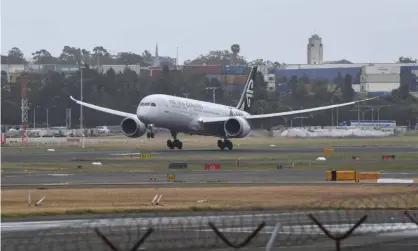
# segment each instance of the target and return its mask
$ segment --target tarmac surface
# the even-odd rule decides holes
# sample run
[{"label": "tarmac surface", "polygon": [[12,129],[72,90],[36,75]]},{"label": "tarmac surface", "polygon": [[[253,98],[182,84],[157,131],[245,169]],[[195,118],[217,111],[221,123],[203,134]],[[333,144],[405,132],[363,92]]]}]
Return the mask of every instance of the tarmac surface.
[{"label": "tarmac surface", "polygon": [[[154,231],[137,250],[233,250],[218,237],[208,224],[210,220],[234,244],[242,242],[262,221],[266,224],[251,242],[240,250],[264,250],[277,222],[281,224],[273,250],[292,250],[296,251],[319,250],[335,250],[335,242],[329,240],[307,216],[307,212],[278,212],[247,215],[239,212],[206,214],[202,217],[199,213],[182,213],[173,218],[166,213],[162,216],[142,214],[140,219],[138,215],[88,216],[46,217],[2,219],[1,229],[2,235],[1,250],[49,250],[54,251],[69,250],[111,250],[93,229],[97,227],[120,250],[129,250],[145,233],[150,226]],[[46,173],[32,174],[3,172],[1,176],[2,188],[37,186],[58,186],[71,184],[75,186],[96,187],[104,184],[119,186],[123,185],[146,186],[157,185],[149,181],[149,177],[156,177],[158,186],[165,185],[173,186],[202,184],[219,186],[228,181],[230,185],[245,184],[249,185],[284,184],[323,184],[325,179],[324,171],[282,169],[263,171],[175,171],[177,183],[165,184],[167,173],[84,173],[68,174]],[[313,215],[334,231],[347,231],[349,226],[341,224],[352,224],[367,213],[368,217],[365,223],[356,231],[354,236],[342,242],[343,250],[372,250],[381,251],[418,250],[418,229],[416,224],[412,224],[401,212],[395,211],[384,212],[368,210],[352,212],[348,211],[339,212],[333,211],[317,212]],[[2,154],[2,162],[69,161],[78,158],[94,158],[119,156],[127,151],[105,151],[101,152],[51,152],[32,154]],[[387,154],[393,153],[418,151],[417,147],[335,147],[335,152],[381,152]],[[254,150],[236,149],[231,152],[247,155],[271,152],[283,153],[306,152],[322,152],[323,148],[267,148]],[[210,150],[152,151],[163,155],[174,156],[192,154],[202,154],[208,157],[231,153],[230,151]],[[407,178],[418,175],[418,171],[405,171],[397,170],[397,172],[382,172],[382,178]]]},{"label": "tarmac surface", "polygon": [[[21,162],[44,161],[69,161],[82,158],[97,158],[104,157],[108,158],[115,157],[120,157],[121,155],[134,154],[134,152],[128,153],[130,152],[118,150],[110,151],[102,150],[104,151],[71,151],[67,152],[59,151],[55,152],[33,153],[24,154],[26,152],[18,153],[6,153],[2,152],[2,163]],[[238,148],[231,151],[221,151],[220,149],[194,150],[168,150],[170,149],[163,150],[147,151],[153,154],[157,154],[165,156],[173,156],[197,154],[204,156],[208,156],[212,155],[220,156],[232,153],[237,154],[245,154],[278,153],[306,153],[323,152],[323,148],[317,147],[271,147],[269,148],[245,149],[240,149]],[[344,152],[348,153],[363,152],[376,152],[388,154],[399,152],[418,152],[418,146],[342,146],[340,147],[333,147],[335,152]]]},{"label": "tarmac surface", "polygon": [[[115,186],[161,186],[165,185],[186,186],[191,184],[203,186],[220,186],[226,183],[230,185],[295,184],[303,185],[324,184],[325,180],[324,170],[294,170],[287,168],[278,170],[254,171],[229,171],[223,170],[209,171],[188,171],[170,170],[169,173],[175,173],[177,183],[166,184],[167,178],[167,173],[159,172],[99,173],[45,173],[32,173],[16,172],[7,169],[3,170],[1,177],[2,188],[9,188],[47,186],[53,187],[72,186],[82,187]],[[2,153],[2,163],[19,162],[72,161],[80,159],[110,158],[107,162],[120,162],[125,160],[111,158],[131,154],[136,155],[140,153],[129,152],[125,151],[64,152],[22,153]],[[232,151],[208,150],[165,150],[151,151],[159,156],[185,156],[198,154],[207,159],[212,159],[234,153],[242,154],[248,157],[261,153],[299,153],[322,152],[324,148],[313,147],[299,148],[292,148],[270,147],[271,148],[245,149],[236,149]],[[372,146],[364,147],[356,146],[334,147],[335,152],[376,152],[389,153],[418,151],[418,147],[404,146]],[[382,178],[403,178],[418,177],[418,171],[406,171],[398,170],[394,172],[381,172]],[[158,182],[150,181],[151,176]],[[400,162],[409,160],[396,160]]]},{"label": "tarmac surface", "polygon": [[[232,250],[214,231],[209,225],[210,221],[220,233],[234,245],[241,243],[258,227],[264,222],[265,225],[242,250],[264,250],[278,222],[277,234],[272,250],[336,250],[334,241],[329,240],[307,215],[310,212],[271,212],[247,214],[236,212],[233,214],[229,213],[199,214],[194,213],[171,216],[132,216],[113,218],[102,218],[93,220],[85,219],[71,219],[63,220],[58,217],[53,221],[13,221],[3,221],[1,227],[2,233],[1,250],[52,250],[56,251],[87,250],[111,250],[104,240],[100,238],[95,230],[96,227],[118,250],[130,250],[150,227],[153,231],[145,241],[140,246],[138,250]],[[342,242],[342,250],[374,250],[378,251],[401,250],[415,250],[418,246],[418,226],[405,217],[401,211],[378,211],[369,210],[365,211],[323,211],[311,212],[332,234],[344,233],[365,215],[366,219],[354,232],[352,236]]]},{"label": "tarmac surface", "polygon": [[[151,173],[151,172],[142,173],[138,172],[120,173],[78,173],[74,174],[56,173],[42,173],[36,174],[14,173],[2,173],[1,178],[1,186],[3,189],[8,188],[18,188],[39,187],[43,186],[50,187],[113,187],[136,187],[141,186],[146,187],[161,186],[224,186],[251,185],[249,186],[286,184],[291,185],[316,185],[331,184],[325,180],[325,171],[280,169],[282,170],[254,171],[222,171],[218,170],[210,171],[186,171],[170,172],[176,175],[176,182],[167,182],[167,174],[160,172]],[[418,177],[418,171],[398,171],[396,172],[381,172],[381,178],[409,178],[412,176]],[[358,185],[357,183],[331,183],[339,185],[344,184]],[[156,177],[156,182],[150,180],[151,177]],[[370,183],[375,185],[377,183]]]}]

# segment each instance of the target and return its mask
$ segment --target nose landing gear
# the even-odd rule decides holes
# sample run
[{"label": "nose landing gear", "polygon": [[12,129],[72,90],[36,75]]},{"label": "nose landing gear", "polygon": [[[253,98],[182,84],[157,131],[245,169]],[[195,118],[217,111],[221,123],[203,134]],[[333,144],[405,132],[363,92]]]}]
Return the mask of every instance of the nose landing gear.
[{"label": "nose landing gear", "polygon": [[149,125],[148,126],[149,132],[147,132],[147,138],[154,138],[155,135],[153,129],[153,125],[151,124]]}]

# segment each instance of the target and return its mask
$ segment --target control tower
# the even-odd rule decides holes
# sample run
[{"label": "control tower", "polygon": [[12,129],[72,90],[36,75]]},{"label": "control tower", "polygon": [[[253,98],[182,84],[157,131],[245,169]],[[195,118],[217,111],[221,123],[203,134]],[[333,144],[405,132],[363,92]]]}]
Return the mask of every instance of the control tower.
[{"label": "control tower", "polygon": [[323,49],[322,38],[318,36],[320,35],[315,34],[309,38],[309,42],[307,46],[307,64],[322,64],[323,62]]}]

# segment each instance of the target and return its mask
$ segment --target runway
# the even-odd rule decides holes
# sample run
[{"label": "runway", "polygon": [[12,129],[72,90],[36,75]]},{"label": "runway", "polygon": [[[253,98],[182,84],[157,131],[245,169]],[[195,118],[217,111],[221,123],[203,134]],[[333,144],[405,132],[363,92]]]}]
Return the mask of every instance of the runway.
[{"label": "runway", "polygon": [[[232,171],[221,170],[211,171],[189,171],[169,170],[165,172],[93,173],[40,173],[36,174],[18,173],[13,173],[9,170],[3,170],[1,180],[3,188],[25,188],[42,186],[57,187],[100,187],[157,186],[184,186],[197,185],[201,186],[250,185],[282,184],[313,185],[326,183],[324,170],[294,170],[287,168],[279,170],[255,171],[236,170]],[[125,161],[112,158],[130,154],[138,155],[137,151],[129,153],[122,151],[50,152],[26,154],[10,153],[2,155],[2,163],[14,162],[59,161],[60,162],[91,159],[109,158],[106,163],[119,162]],[[262,153],[291,153],[298,152],[302,153],[317,152],[322,152],[323,148],[314,147],[298,148],[291,148],[271,147],[262,149],[236,149],[232,151],[208,150],[160,150],[151,152],[160,156],[184,156],[185,160],[190,155],[201,155],[208,160],[239,153],[244,156],[249,157]],[[384,153],[409,152],[418,150],[418,148],[408,147],[384,146],[358,147],[334,147],[335,152],[380,152]],[[418,170],[398,170],[394,172],[388,172],[382,171],[382,178],[405,178],[418,177]],[[176,173],[176,183],[167,183],[167,173]],[[150,181],[151,176],[157,181]],[[396,160],[400,161],[410,161],[408,160]]]},{"label": "runway", "polygon": [[[129,250],[150,226],[154,231],[138,250],[232,250],[214,232],[208,225],[209,221],[214,223],[224,235],[234,243],[242,242],[261,222],[267,223],[260,232],[243,250],[264,250],[277,222],[282,225],[273,250],[292,250],[296,251],[317,250],[335,250],[335,243],[324,236],[306,215],[308,212],[267,212],[260,214],[254,213],[250,215],[238,212],[229,213],[166,213],[162,216],[148,214],[134,215],[92,216],[48,217],[26,219],[12,219],[2,218],[2,250],[67,250],[111,250],[94,231],[95,226],[121,250]],[[122,186],[203,186],[287,184],[309,185],[324,184],[325,177],[324,170],[303,170],[282,169],[262,171],[226,171],[222,170],[204,171],[175,171],[177,183],[166,183],[167,173],[156,172],[138,173],[86,173],[62,174],[52,173],[32,174],[3,172],[1,176],[2,188],[52,187],[71,186],[83,187]],[[415,250],[418,246],[418,227],[412,224],[398,211],[382,212],[367,210],[368,217],[364,226],[356,231],[357,236],[344,241],[342,245],[343,250],[369,250],[384,251]],[[119,156],[127,151],[77,152],[61,152],[57,151],[33,154],[2,154],[2,162],[67,161],[83,158],[88,159]],[[363,216],[364,211],[314,212],[320,220],[335,232],[339,229],[347,230],[347,226],[342,224],[352,224]],[[248,155],[260,153],[273,153],[322,152],[324,148],[287,148],[273,147],[262,149],[233,149],[233,153]],[[418,148],[389,146],[381,147],[335,147],[335,152],[376,152],[389,153],[418,151]],[[170,156],[203,154],[208,160],[213,156],[230,155],[230,151],[210,150],[166,150],[150,151],[159,154]],[[418,171],[406,171],[398,170],[394,172],[382,172],[382,177],[401,178],[418,177]],[[150,183],[150,177],[155,177],[158,181]]]},{"label": "runway", "polygon": [[[65,151],[47,152],[42,153],[2,153],[2,163],[44,161],[72,161],[76,159],[87,158],[108,158],[121,156],[117,154],[126,154],[130,152],[126,151],[114,150],[110,151],[106,150],[100,151],[72,151],[66,152]],[[246,155],[250,154],[273,153],[308,153],[323,152],[323,147],[264,147],[266,148],[244,149],[236,148],[231,151],[222,151],[218,149],[194,150],[187,149],[179,150],[171,150],[167,149],[159,150],[148,150],[145,152],[149,152],[166,156],[191,155],[198,154],[204,156],[221,156],[233,153]],[[418,152],[418,146],[343,146],[339,147],[333,147],[335,152],[357,153],[364,152],[374,152],[388,154],[399,152]],[[133,149],[132,153],[137,153],[139,150]]]},{"label": "runway", "polygon": [[329,240],[317,226],[306,215],[311,212],[325,227],[335,234],[345,232],[357,221],[366,214],[366,221],[354,231],[354,235],[342,243],[343,250],[374,250],[378,251],[401,250],[416,250],[418,243],[418,226],[412,223],[399,211],[325,211],[303,212],[271,212],[247,214],[237,212],[231,213],[194,213],[171,216],[153,215],[119,217],[115,218],[85,219],[76,219],[64,220],[57,218],[53,221],[37,221],[33,220],[28,222],[2,221],[2,250],[52,250],[56,251],[89,250],[109,250],[108,245],[100,238],[94,230],[96,228],[109,239],[112,244],[122,250],[129,250],[145,233],[151,227],[152,232],[139,248],[141,250],[231,250],[215,233],[209,225],[211,223],[233,244],[240,243],[261,224],[265,223],[258,234],[249,243],[243,250],[264,250],[277,224],[278,235],[274,242],[274,250],[335,250],[335,243]]},{"label": "runway", "polygon": [[[173,186],[177,187],[184,186],[241,186],[245,185],[249,186],[286,184],[291,185],[317,185],[332,184],[339,185],[343,184],[352,185],[360,185],[357,183],[331,183],[325,181],[325,171],[299,170],[282,169],[280,170],[256,171],[188,171],[168,172],[175,173],[177,182],[167,182],[167,173],[158,172],[150,173],[131,172],[127,173],[85,173],[67,174],[63,173],[59,174],[55,173],[26,174],[22,173],[3,173],[1,177],[1,186],[3,189],[12,188],[34,188],[42,186],[49,187],[109,187],[152,187]],[[398,171],[394,172],[381,172],[381,178],[409,178],[412,176],[418,177],[418,171]],[[150,177],[155,177],[157,181],[150,181]],[[377,183],[370,183],[375,185]]]}]

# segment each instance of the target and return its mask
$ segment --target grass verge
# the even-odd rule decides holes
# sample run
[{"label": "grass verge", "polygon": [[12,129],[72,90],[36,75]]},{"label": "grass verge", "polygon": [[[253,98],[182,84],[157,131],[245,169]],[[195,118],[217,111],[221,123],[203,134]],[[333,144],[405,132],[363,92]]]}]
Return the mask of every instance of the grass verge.
[{"label": "grass verge", "polygon": [[[418,154],[415,152],[411,153],[405,152],[393,153],[397,156],[395,160],[382,160],[382,155],[392,153],[369,153],[365,152],[343,153],[319,153],[267,153],[246,155],[233,153],[226,155],[215,153],[212,155],[169,156],[159,155],[153,155],[151,159],[141,159],[137,156],[129,157],[99,158],[90,158],[77,159],[65,162],[42,162],[2,163],[2,167],[3,171],[35,173],[45,172],[88,173],[127,172],[176,172],[176,170],[169,170],[168,166],[170,162],[188,162],[188,169],[181,172],[203,170],[204,165],[208,163],[217,163],[221,164],[223,170],[262,170],[275,169],[278,163],[282,163],[285,168],[291,168],[295,170],[325,170],[334,169],[339,170],[343,169],[366,170],[418,170]],[[324,156],[328,161],[315,161],[318,156]],[[91,164],[95,161],[99,161],[103,164],[99,166]],[[353,156],[359,157],[359,160],[353,160]],[[236,164],[239,158],[239,166]]]},{"label": "grass verge", "polygon": [[[67,143],[66,138],[43,138],[45,139],[34,138],[30,140],[30,146],[6,146],[1,148],[4,153],[13,153],[17,152],[28,153],[33,153],[44,152],[49,148],[53,148],[57,151],[65,152],[72,151],[90,151],[117,150],[124,150],[128,151],[137,150],[166,150],[166,140],[171,137],[164,135],[160,135],[153,139],[141,138],[137,139],[109,137],[85,138],[85,148],[81,148],[81,143],[71,144]],[[381,146],[385,145],[400,146],[405,146],[416,145],[418,141],[418,134],[413,135],[397,136],[378,138],[296,138],[274,137],[250,137],[238,139],[233,139],[234,144],[234,148],[250,149],[261,147],[268,147],[271,145],[278,147],[318,147],[353,146]],[[184,149],[217,149],[216,144],[216,138],[211,137],[180,135],[179,138],[183,141]]]},{"label": "grass verge", "polygon": [[[327,209],[349,208],[353,209],[360,208],[388,208],[393,209],[418,208],[418,191],[417,187],[383,186],[359,186],[351,187],[322,185],[324,186],[276,186],[254,187],[213,187],[171,188],[148,188],[74,189],[31,190],[31,197],[34,203],[46,195],[46,198],[39,207],[28,207],[28,191],[22,190],[2,190],[2,217],[10,217],[42,215],[126,213],[133,212],[178,211],[233,210],[237,209],[244,210],[258,210],[274,208],[314,209],[318,208]],[[159,206],[151,206],[151,201],[157,193],[164,195]]]}]

